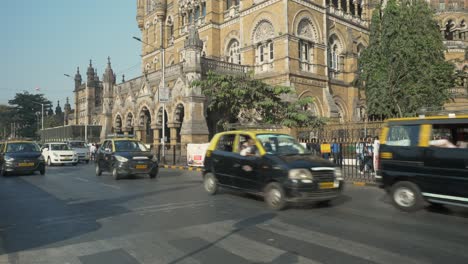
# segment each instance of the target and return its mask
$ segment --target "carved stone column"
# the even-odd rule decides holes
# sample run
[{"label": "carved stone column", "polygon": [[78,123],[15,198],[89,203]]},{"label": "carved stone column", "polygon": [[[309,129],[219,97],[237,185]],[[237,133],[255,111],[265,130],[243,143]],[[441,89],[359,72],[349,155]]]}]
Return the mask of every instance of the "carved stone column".
[{"label": "carved stone column", "polygon": [[350,7],[352,3],[352,0],[346,0],[347,2],[346,9],[346,13],[349,14],[350,14]]},{"label": "carved stone column", "polygon": [[141,141],[143,141],[144,134],[143,136],[144,131],[143,126],[135,126],[134,128],[134,132],[137,139]]},{"label": "carved stone column", "polygon": [[355,8],[354,12],[355,12],[354,16],[357,17],[358,17],[358,0],[354,0],[354,4]]},{"label": "carved stone column", "polygon": [[156,148],[160,143],[160,135],[159,130],[163,127],[159,125],[151,125],[151,129],[153,129],[153,144],[155,147]]},{"label": "carved stone column", "polygon": [[336,9],[341,10],[342,10],[342,7],[341,0],[338,0],[338,8]]},{"label": "carved stone column", "polygon": [[122,132],[125,134],[123,135],[127,137],[129,135],[129,131],[132,129],[128,127],[124,127],[123,129],[122,127]]},{"label": "carved stone column", "polygon": [[174,123],[170,123],[169,122],[168,127],[170,130],[170,145],[176,145],[177,143],[177,130],[180,126],[180,124]]}]

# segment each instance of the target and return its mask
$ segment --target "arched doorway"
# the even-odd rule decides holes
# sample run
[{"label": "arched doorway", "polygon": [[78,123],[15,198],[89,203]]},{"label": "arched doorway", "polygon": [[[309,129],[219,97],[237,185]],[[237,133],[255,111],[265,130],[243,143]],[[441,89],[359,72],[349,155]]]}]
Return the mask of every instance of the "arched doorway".
[{"label": "arched doorway", "polygon": [[[158,124],[159,124],[161,128],[159,130],[160,140],[163,136],[163,130],[164,128],[165,138],[166,138],[165,143],[169,143],[170,141],[170,130],[168,126],[168,118],[167,111],[164,111],[164,125],[163,122],[163,109],[161,106],[158,111]],[[159,141],[162,142],[161,140]]]},{"label": "arched doorway", "polygon": [[133,123],[133,115],[132,113],[128,113],[126,119],[126,129],[129,135],[133,135],[134,134]]},{"label": "arched doorway", "polygon": [[123,133],[122,128],[122,119],[120,115],[117,115],[116,118],[114,125],[114,131],[112,132],[119,134]]},{"label": "arched doorway", "polygon": [[180,134],[183,121],[184,117],[184,108],[183,104],[178,104],[176,107],[175,112],[175,116],[174,114],[175,119],[175,123],[178,125],[177,130],[177,136],[176,134],[177,139],[176,142],[179,143],[181,142],[181,136]]},{"label": "arched doorway", "polygon": [[139,117],[139,124],[142,129],[141,140],[145,143],[152,143],[153,137],[153,131],[151,128],[151,115],[149,110],[146,106],[141,109]]}]

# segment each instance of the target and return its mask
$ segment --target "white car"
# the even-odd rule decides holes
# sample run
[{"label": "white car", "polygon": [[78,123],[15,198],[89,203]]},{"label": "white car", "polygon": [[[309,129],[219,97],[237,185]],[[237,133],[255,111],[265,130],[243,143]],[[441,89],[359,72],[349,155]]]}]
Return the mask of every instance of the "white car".
[{"label": "white car", "polygon": [[78,157],[77,152],[73,150],[65,143],[45,143],[42,148],[42,154],[48,166],[59,164],[71,164],[74,166],[76,166],[78,162]]},{"label": "white car", "polygon": [[87,163],[88,164],[90,160],[90,157],[89,148],[84,141],[74,140],[72,140],[67,142],[70,148],[74,150],[77,153],[79,161],[83,161]]}]

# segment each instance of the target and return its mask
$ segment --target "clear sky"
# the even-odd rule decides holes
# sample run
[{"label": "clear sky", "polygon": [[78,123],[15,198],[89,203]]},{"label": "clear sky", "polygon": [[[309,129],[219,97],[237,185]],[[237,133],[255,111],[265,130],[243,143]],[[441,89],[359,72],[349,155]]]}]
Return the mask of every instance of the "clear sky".
[{"label": "clear sky", "polygon": [[140,57],[141,51],[139,42],[135,41],[131,36],[141,36],[136,21],[136,0],[2,0],[0,12],[0,104],[6,104],[17,92],[28,91],[35,94],[35,88],[39,87],[42,93],[55,104],[59,99],[62,107],[67,96],[73,102],[74,81],[63,74],[74,76],[78,65],[84,81],[86,78],[86,70],[91,58],[101,80],[109,55],[119,83],[122,79],[121,75],[125,74],[127,80],[141,74]]}]

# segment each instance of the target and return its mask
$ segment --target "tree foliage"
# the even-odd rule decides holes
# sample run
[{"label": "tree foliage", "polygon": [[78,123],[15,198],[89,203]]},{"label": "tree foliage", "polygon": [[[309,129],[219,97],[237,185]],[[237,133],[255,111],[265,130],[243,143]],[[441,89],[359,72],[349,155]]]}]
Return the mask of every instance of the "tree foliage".
[{"label": "tree foliage", "polygon": [[52,103],[45,98],[43,94],[31,94],[27,92],[17,93],[13,99],[8,102],[12,106],[13,112],[13,118],[12,122],[15,122],[19,124],[17,131],[17,136],[23,137],[27,137],[32,138],[37,136],[36,132],[38,128],[38,120],[40,120],[41,107],[40,103],[44,103],[44,112],[47,108],[46,107]]},{"label": "tree foliage", "polygon": [[0,130],[1,138],[4,139],[8,137],[8,136],[11,132],[11,124],[13,119],[14,113],[14,109],[11,107],[7,105],[0,105]]},{"label": "tree foliage", "polygon": [[365,90],[368,114],[386,117],[394,117],[413,116],[419,108],[429,106],[442,106],[449,98],[448,89],[454,86],[454,66],[445,60],[443,41],[432,11],[424,0],[405,0],[401,1],[389,0],[385,9],[376,8],[373,14],[371,23],[369,47],[363,52],[359,61],[359,77],[358,81],[360,88]]},{"label": "tree foliage", "polygon": [[225,127],[228,123],[233,123],[238,122],[246,124],[269,124],[282,125],[288,127],[298,127],[311,126],[316,127],[323,124],[323,120],[315,117],[310,111],[304,110],[304,107],[313,102],[311,98],[290,99],[296,95],[291,88],[283,86],[271,86],[259,80],[253,79],[249,77],[228,75],[218,75],[210,71],[205,79],[193,82],[192,86],[201,88],[202,93],[208,98],[208,107],[209,119],[214,120],[217,126],[221,126]]}]

